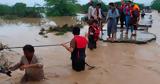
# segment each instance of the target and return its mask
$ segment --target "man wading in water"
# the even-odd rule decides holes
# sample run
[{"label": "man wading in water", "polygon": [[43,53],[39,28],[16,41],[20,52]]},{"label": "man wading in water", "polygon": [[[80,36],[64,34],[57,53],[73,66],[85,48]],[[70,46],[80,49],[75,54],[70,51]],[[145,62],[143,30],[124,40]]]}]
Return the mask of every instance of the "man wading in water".
[{"label": "man wading in water", "polygon": [[23,48],[24,56],[23,55],[19,63],[18,62],[15,66],[11,67],[10,68],[11,71],[15,71],[15,70],[19,69],[23,71],[25,70],[25,74],[21,81],[21,83],[24,83],[30,81],[39,81],[44,79],[43,65],[40,58],[35,55],[34,54],[35,51],[33,46],[29,45],[25,45]]},{"label": "man wading in water", "polygon": [[86,56],[85,51],[87,44],[87,39],[85,37],[79,36],[80,34],[80,28],[78,27],[74,27],[76,28],[73,28],[72,32],[74,36],[75,37],[71,40],[70,47],[66,46],[65,44],[61,44],[62,46],[66,48],[69,52],[71,52],[72,67],[72,69],[78,72],[86,70],[85,69],[85,58]]}]

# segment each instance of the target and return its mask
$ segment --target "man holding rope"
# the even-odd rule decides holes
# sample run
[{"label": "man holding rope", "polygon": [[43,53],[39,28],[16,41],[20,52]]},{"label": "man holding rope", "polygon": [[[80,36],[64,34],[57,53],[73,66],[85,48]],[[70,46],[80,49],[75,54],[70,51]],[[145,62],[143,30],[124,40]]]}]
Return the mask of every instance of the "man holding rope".
[{"label": "man holding rope", "polygon": [[69,47],[64,43],[65,44],[60,44],[65,48],[70,52],[71,52],[72,67],[72,69],[78,72],[86,70],[85,69],[85,63],[86,65],[85,60],[86,55],[85,51],[87,44],[87,39],[84,37],[83,36],[79,36],[80,34],[80,28],[79,27],[75,27],[74,29],[73,27],[72,33],[74,36],[74,37],[71,41],[70,43],[70,47]]},{"label": "man holding rope", "polygon": [[30,81],[39,81],[44,79],[45,78],[44,75],[43,66],[42,62],[40,58],[34,54],[35,51],[33,46],[31,45],[25,45],[23,48],[24,56],[22,56],[22,57],[20,61],[20,62],[15,65],[11,67],[10,68],[11,71],[16,71],[14,70],[21,69],[19,70],[24,71],[25,69],[25,74],[22,79],[21,82],[22,83],[24,83]]}]

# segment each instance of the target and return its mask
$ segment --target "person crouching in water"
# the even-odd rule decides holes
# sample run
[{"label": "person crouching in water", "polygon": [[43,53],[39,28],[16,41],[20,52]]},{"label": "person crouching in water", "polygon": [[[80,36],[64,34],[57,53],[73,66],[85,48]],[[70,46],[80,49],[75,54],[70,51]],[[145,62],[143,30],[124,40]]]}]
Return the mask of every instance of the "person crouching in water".
[{"label": "person crouching in water", "polygon": [[[110,8],[108,11],[108,15],[107,20],[108,24],[107,28],[108,26],[107,31],[108,36],[107,40],[115,41],[116,39],[117,25],[117,17],[119,17],[119,13],[117,9],[115,7],[114,3],[111,3],[109,4]],[[112,35],[112,36],[111,37],[111,35]]]},{"label": "person crouching in water", "polygon": [[33,46],[31,45],[25,45],[23,48],[24,56],[22,56],[20,62],[15,65],[12,67],[10,67],[11,72],[12,71],[16,71],[14,70],[21,69],[19,70],[24,71],[25,69],[25,74],[21,80],[22,84],[23,83],[30,81],[39,81],[45,79],[44,75],[43,66],[41,59],[42,58],[37,57],[34,53],[35,51]]},{"label": "person crouching in water", "polygon": [[73,27],[72,33],[74,36],[70,43],[70,47],[68,47],[65,43],[61,44],[64,48],[65,48],[70,52],[71,52],[72,67],[72,69],[78,72],[86,70],[85,69],[85,61],[86,53],[85,52],[87,44],[87,39],[85,37],[81,36],[80,35],[80,28],[79,27],[75,27],[74,29]]},{"label": "person crouching in water", "polygon": [[99,38],[100,30],[100,28],[98,26],[98,21],[96,20],[94,20],[89,23],[88,37],[89,42],[88,43],[88,48],[92,50],[97,48],[97,42]]}]

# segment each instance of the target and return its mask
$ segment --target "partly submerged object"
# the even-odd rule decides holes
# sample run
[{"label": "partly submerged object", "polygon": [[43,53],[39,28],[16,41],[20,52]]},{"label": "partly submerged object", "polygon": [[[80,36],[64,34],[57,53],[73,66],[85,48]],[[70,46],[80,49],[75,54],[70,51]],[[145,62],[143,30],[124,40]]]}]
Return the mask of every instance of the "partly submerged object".
[{"label": "partly submerged object", "polygon": [[58,26],[57,25],[54,21],[44,20],[42,20],[41,23],[41,27],[45,29],[46,30],[50,29],[48,28],[53,28],[53,29]]},{"label": "partly submerged object", "polygon": [[0,66],[0,73],[5,74],[6,74],[6,75],[11,77],[11,71],[8,69],[2,66]]}]

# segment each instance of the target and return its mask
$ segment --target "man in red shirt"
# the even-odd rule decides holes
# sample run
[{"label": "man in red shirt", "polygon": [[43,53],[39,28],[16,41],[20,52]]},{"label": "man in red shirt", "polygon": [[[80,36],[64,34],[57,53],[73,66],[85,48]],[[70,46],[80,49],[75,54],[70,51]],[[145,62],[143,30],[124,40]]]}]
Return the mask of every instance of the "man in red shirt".
[{"label": "man in red shirt", "polygon": [[82,36],[80,36],[80,28],[79,27],[75,27],[75,29],[74,27],[72,33],[74,36],[70,43],[70,47],[69,47],[65,44],[61,44],[62,46],[66,48],[69,52],[71,52],[72,67],[72,69],[78,72],[80,71],[84,71],[85,69],[85,61],[86,53],[85,52],[87,44],[88,43],[86,38]]}]

